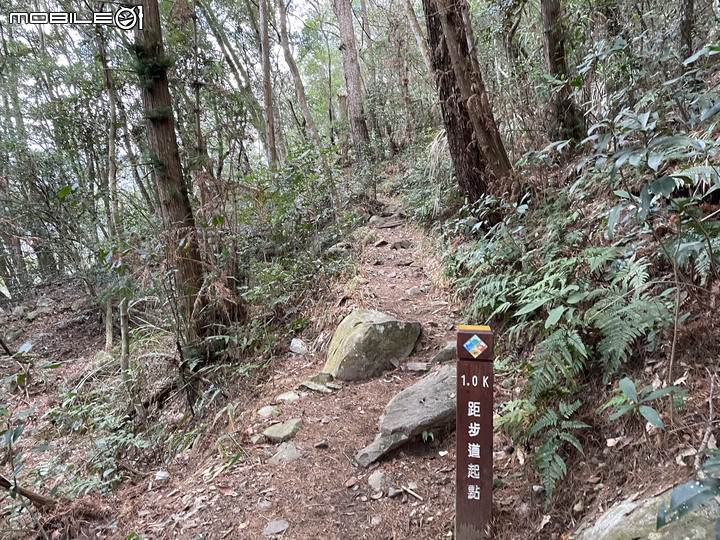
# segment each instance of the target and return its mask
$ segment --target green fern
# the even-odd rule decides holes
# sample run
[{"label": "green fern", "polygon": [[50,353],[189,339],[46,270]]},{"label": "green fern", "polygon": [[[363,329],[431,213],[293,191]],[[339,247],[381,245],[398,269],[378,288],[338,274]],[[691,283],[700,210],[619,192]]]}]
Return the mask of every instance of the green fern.
[{"label": "green fern", "polygon": [[580,400],[576,400],[570,403],[562,402],[558,403],[559,415],[552,409],[548,409],[533,425],[528,432],[533,436],[545,431],[543,444],[536,451],[533,462],[541,478],[546,494],[546,508],[549,503],[557,483],[564,478],[567,472],[566,464],[559,453],[563,448],[563,443],[568,443],[584,455],[581,443],[570,431],[590,427],[583,422],[570,420],[570,418],[581,406]]}]

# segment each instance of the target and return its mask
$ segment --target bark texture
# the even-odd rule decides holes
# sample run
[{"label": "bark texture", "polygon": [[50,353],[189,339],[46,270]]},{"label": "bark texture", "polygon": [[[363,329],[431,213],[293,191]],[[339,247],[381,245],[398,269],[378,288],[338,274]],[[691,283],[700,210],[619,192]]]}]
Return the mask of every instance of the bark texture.
[{"label": "bark texture", "polygon": [[347,98],[348,114],[352,141],[358,155],[363,157],[365,150],[365,146],[369,141],[369,134],[364,114],[363,103],[362,84],[352,17],[352,10],[350,0],[334,0],[335,12],[339,22],[341,42],[340,49],[342,53],[347,90]]},{"label": "bark texture", "polygon": [[548,74],[556,79],[565,81],[561,88],[554,92],[549,105],[552,120],[549,126],[549,135],[552,140],[574,139],[578,141],[584,138],[585,134],[584,119],[573,99],[571,89],[568,83],[568,71],[565,48],[565,31],[562,21],[562,10],[560,0],[541,0],[541,9],[543,25],[543,39],[545,62]]},{"label": "bark texture", "polygon": [[693,42],[692,37],[694,22],[694,0],[681,0],[680,5],[680,51],[682,59],[683,60],[693,55]]},{"label": "bark texture", "polygon": [[271,170],[275,170],[277,164],[278,156],[275,135],[275,118],[270,63],[270,57],[268,27],[268,19],[267,0],[259,0],[259,12],[261,35],[262,63],[263,75],[263,85],[265,105],[265,124],[268,143],[267,147],[268,153],[267,157],[269,166]]},{"label": "bark texture", "polygon": [[472,48],[472,37],[461,11],[468,6],[439,0],[423,0],[429,42],[435,73],[435,78],[450,152],[459,186],[471,202],[476,201],[492,187],[500,190],[513,173],[495,122],[476,59],[472,57],[475,52]]},{"label": "bark texture", "polygon": [[138,63],[137,69],[140,80],[142,103],[146,120],[146,128],[149,147],[152,154],[163,225],[169,236],[168,240],[174,248],[174,262],[177,266],[176,281],[177,292],[187,325],[187,337],[190,342],[203,334],[196,302],[203,282],[201,262],[195,229],[195,222],[181,165],[167,77],[168,64],[164,51],[157,0],[142,0],[144,15],[144,29],[136,29],[135,51]]}]

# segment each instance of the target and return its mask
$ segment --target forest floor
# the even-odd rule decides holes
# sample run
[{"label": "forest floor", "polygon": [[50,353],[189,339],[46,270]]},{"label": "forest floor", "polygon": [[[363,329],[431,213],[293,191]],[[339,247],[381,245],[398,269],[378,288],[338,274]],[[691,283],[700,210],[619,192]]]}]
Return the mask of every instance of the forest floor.
[{"label": "forest floor", "polygon": [[[353,455],[374,440],[385,405],[397,393],[425,374],[406,370],[404,363],[382,378],[362,383],[344,383],[332,394],[321,394],[298,387],[322,370],[331,334],[344,315],[356,308],[374,309],[422,324],[421,337],[409,362],[428,362],[454,335],[461,316],[442,283],[438,253],[422,233],[404,220],[395,227],[370,229],[388,244],[376,247],[359,236],[349,249],[357,265],[354,277],[338,284],[314,308],[302,336],[311,350],[306,356],[289,352],[290,337],[259,383],[228,388],[228,401],[238,403],[234,417],[215,418],[203,441],[165,463],[158,459],[155,466],[139,470],[125,466],[128,477],[116,491],[102,497],[88,495],[55,509],[48,538],[64,538],[61,525],[73,524],[76,538],[166,538],[207,539],[237,538],[332,539],[452,539],[454,524],[455,434],[438,432],[403,447],[367,470],[353,465]],[[544,510],[544,495],[528,472],[522,450],[513,452],[504,436],[494,436],[494,474],[499,480],[493,502],[493,539],[566,538],[586,512],[595,514],[635,491],[658,492],[687,477],[686,466],[657,470],[649,454],[634,447],[636,437],[615,442],[611,451],[631,459],[610,460],[604,444],[589,446],[586,456],[557,490],[560,502]],[[53,430],[45,413],[59,404],[58,389],[93,372],[93,362],[102,351],[104,330],[78,282],[64,282],[37,288],[35,297],[22,299],[29,312],[43,297],[51,308],[31,322],[6,314],[0,323],[21,327],[23,334],[12,342],[13,348],[30,339],[40,362],[67,362],[29,383],[27,395],[18,390],[7,393],[8,408],[18,411],[35,406],[29,418],[25,448]],[[274,422],[302,418],[302,427],[293,440],[303,455],[292,462],[272,464],[267,461],[277,450],[277,445],[250,440]],[[373,470],[382,470],[401,493],[393,498],[377,495],[367,482]],[[79,467],[87,449],[75,449],[71,435],[51,441],[55,454],[64,454],[67,462],[77,461]],[[217,434],[231,434],[242,456],[233,464],[218,451]],[[503,385],[500,375],[495,391],[495,411],[519,394],[520,386]],[[263,419],[256,412],[266,405],[276,405],[283,411],[278,418]],[[185,405],[181,394],[163,414],[176,414]],[[292,390],[300,396],[296,402],[279,402],[276,396]],[[273,537],[267,526],[283,519],[288,527]],[[29,457],[25,472],[48,459],[46,455]],[[405,240],[407,247],[392,248],[393,244]],[[674,460],[673,449],[668,449],[667,459]]]}]

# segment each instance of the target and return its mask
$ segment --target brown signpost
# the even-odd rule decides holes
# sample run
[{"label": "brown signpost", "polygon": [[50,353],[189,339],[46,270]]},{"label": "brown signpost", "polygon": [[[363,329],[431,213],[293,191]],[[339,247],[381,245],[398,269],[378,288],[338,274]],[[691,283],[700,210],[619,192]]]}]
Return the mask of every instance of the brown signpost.
[{"label": "brown signpost", "polygon": [[493,453],[493,378],[494,336],[489,326],[460,326],[457,335],[457,415],[456,419],[457,437],[456,496],[455,540],[476,540],[487,538],[491,512],[493,477],[492,473]]}]

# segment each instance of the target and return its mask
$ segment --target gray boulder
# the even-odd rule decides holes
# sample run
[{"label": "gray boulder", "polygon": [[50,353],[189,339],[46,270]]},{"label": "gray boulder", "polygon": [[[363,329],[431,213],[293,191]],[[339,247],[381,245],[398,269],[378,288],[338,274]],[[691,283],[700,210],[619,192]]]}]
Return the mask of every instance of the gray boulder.
[{"label": "gray boulder", "polygon": [[361,450],[354,456],[359,466],[366,467],[388,453],[425,431],[440,428],[454,424],[456,413],[456,364],[447,364],[441,366],[395,396],[388,404],[380,421],[380,433],[373,443]]},{"label": "gray boulder", "polygon": [[359,309],[354,311],[340,323],[330,343],[327,359],[323,372],[332,374],[336,379],[348,381],[365,380],[381,375],[385,371],[392,369],[409,356],[420,334],[421,326],[419,322],[402,322],[393,317],[377,311]]},{"label": "gray boulder", "polygon": [[302,419],[294,418],[284,422],[271,426],[264,431],[263,434],[268,440],[275,443],[288,441],[296,435],[302,426]]},{"label": "gray boulder", "polygon": [[456,358],[456,341],[448,341],[445,345],[431,360],[432,363],[441,363],[457,359]]},{"label": "gray boulder", "polygon": [[658,496],[644,500],[635,500],[631,497],[621,502],[601,515],[594,524],[587,524],[570,536],[570,540],[696,540],[715,539],[716,520],[720,517],[720,505],[714,500],[680,519],[656,531],[656,520],[658,509],[663,502],[667,505],[670,498],[670,491]]}]

